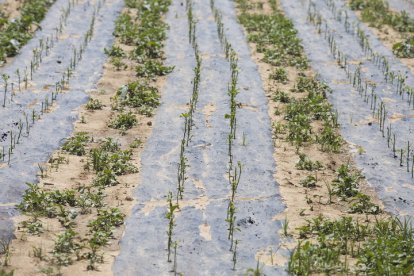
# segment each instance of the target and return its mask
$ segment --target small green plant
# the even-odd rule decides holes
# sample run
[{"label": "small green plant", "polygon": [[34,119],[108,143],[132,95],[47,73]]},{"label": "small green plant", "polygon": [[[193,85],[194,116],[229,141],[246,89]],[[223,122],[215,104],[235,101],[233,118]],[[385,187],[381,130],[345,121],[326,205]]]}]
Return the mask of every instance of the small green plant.
[{"label": "small green plant", "polygon": [[376,215],[382,212],[378,205],[375,204],[371,202],[371,200],[369,196],[361,193],[358,193],[352,200],[351,206],[349,212],[352,213],[362,213]]},{"label": "small green plant", "polygon": [[333,193],[340,197],[340,198],[345,199],[357,196],[358,193],[359,183],[361,176],[359,173],[352,173],[348,164],[342,164],[337,171],[338,177],[332,182],[333,189]]},{"label": "small green plant", "polygon": [[153,60],[148,60],[143,63],[145,64],[138,65],[136,68],[136,75],[139,77],[154,78],[154,77],[167,75],[173,71],[174,67],[172,67],[164,66],[162,62],[161,61]]},{"label": "small green plant", "polygon": [[76,235],[77,237],[77,233],[73,230],[69,228],[64,232],[58,236],[54,246],[53,252],[54,260],[58,265],[64,265],[66,266],[72,264],[73,260],[72,261],[71,255],[81,248],[80,246],[75,240]]},{"label": "small green plant", "polygon": [[146,83],[140,82],[136,82],[132,82],[128,84],[121,87],[117,92],[117,96],[120,101],[122,105],[126,105],[131,107],[138,108],[139,113],[149,116],[151,116],[155,108],[159,106],[160,102],[159,101],[160,95],[159,97],[158,88],[152,87]]},{"label": "small green plant", "polygon": [[89,110],[101,110],[103,107],[103,105],[101,101],[97,99],[90,98],[87,104],[86,105],[86,109]]},{"label": "small green plant", "polygon": [[315,176],[311,175],[308,176],[304,179],[301,181],[300,182],[301,185],[306,188],[313,188],[317,186],[317,178]]},{"label": "small green plant", "polygon": [[93,182],[93,184],[94,186],[103,187],[115,186],[116,185],[119,183],[116,178],[116,174],[110,169],[107,168],[99,172]]},{"label": "small green plant", "polygon": [[286,217],[283,222],[282,227],[283,225],[283,235],[286,237],[290,237],[291,235],[289,233],[289,222],[287,218],[288,217]]},{"label": "small green plant", "polygon": [[100,145],[100,149],[107,152],[111,152],[114,153],[120,151],[120,144],[112,138],[110,137],[108,137],[103,140]]},{"label": "small green plant", "polygon": [[127,56],[126,55],[125,51],[121,48],[119,46],[113,45],[110,49],[106,49],[105,47],[104,52],[105,54],[111,57],[115,57],[120,58]]},{"label": "small green plant", "polygon": [[41,235],[39,234],[43,233],[43,226],[41,221],[36,218],[38,217],[34,217],[30,220],[24,221],[21,223],[21,227],[27,229],[27,232],[32,235]]},{"label": "small green plant", "polygon": [[135,138],[133,142],[128,146],[133,149],[140,147],[143,143],[142,140],[138,139],[140,138]]},{"label": "small green plant", "polygon": [[109,127],[116,129],[125,130],[123,131],[130,129],[136,125],[137,123],[137,119],[135,115],[131,112],[126,112],[128,113],[123,113],[119,114],[109,123]]},{"label": "small green plant", "polygon": [[275,80],[280,83],[286,84],[288,82],[288,78],[287,71],[282,67],[277,67],[274,72],[270,75],[270,79]]},{"label": "small green plant", "polygon": [[290,96],[285,92],[280,90],[277,90],[274,97],[273,96],[273,101],[278,102],[285,103],[289,103],[291,100]]},{"label": "small green plant", "polygon": [[103,210],[99,210],[98,212],[97,219],[96,219],[88,224],[88,227],[90,227],[90,230],[94,232],[95,231],[100,231],[104,230],[106,232],[111,232],[114,227],[118,227],[122,225],[124,221],[125,215],[121,213],[121,211],[117,208],[109,208],[111,209]]},{"label": "small green plant", "polygon": [[312,162],[306,155],[301,153],[299,156],[300,159],[297,163],[295,167],[299,170],[316,171],[323,169],[323,165],[318,161]]},{"label": "small green plant", "polygon": [[72,137],[67,140],[62,147],[63,150],[71,154],[81,156],[86,154],[86,150],[85,148],[90,139],[89,135],[85,132],[81,132],[77,133]]},{"label": "small green plant", "polygon": [[117,71],[124,70],[128,68],[128,65],[123,62],[122,58],[116,57],[112,57],[111,60],[110,60],[112,64],[113,64]]},{"label": "small green plant", "polygon": [[167,197],[168,206],[169,206],[168,210],[166,214],[166,218],[167,218],[169,223],[168,224],[167,237],[168,235],[167,248],[168,253],[167,257],[167,261],[171,263],[171,250],[173,246],[173,239],[172,241],[174,231],[175,221],[175,215],[174,213],[178,206],[179,205],[173,204],[173,197],[171,192],[170,191]]},{"label": "small green plant", "polygon": [[98,270],[97,263],[103,263],[104,261],[103,254],[100,254],[96,251],[98,250],[97,247],[92,247],[90,251],[85,254],[85,257],[88,261],[87,270],[90,271],[94,271]]}]

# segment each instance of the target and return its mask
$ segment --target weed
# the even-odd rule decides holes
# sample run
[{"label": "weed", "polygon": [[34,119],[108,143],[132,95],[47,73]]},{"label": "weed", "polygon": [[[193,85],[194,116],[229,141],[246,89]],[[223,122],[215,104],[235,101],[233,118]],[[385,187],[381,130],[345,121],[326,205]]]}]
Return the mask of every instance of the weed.
[{"label": "weed", "polygon": [[123,224],[125,215],[121,213],[119,209],[117,208],[109,208],[111,209],[103,210],[99,210],[98,212],[97,219],[96,219],[88,224],[88,226],[92,232],[96,232],[100,231],[111,232],[114,227],[118,227],[122,225]]},{"label": "weed", "polygon": [[41,235],[39,234],[43,233],[43,227],[42,222],[35,217],[33,217],[33,219],[25,221],[22,222],[21,225],[22,228],[26,228],[28,233],[32,235]]},{"label": "weed", "polygon": [[143,143],[142,140],[138,139],[140,138],[135,138],[133,142],[128,146],[133,149],[136,148],[140,147]]},{"label": "weed", "polygon": [[286,217],[283,222],[282,227],[283,225],[283,234],[286,238],[287,237],[291,236],[288,231],[289,231],[289,222],[287,218],[288,217]]},{"label": "weed", "polygon": [[299,170],[316,171],[323,169],[323,165],[318,161],[313,162],[304,154],[299,154],[299,156],[300,160],[297,163],[295,167]]},{"label": "weed", "polygon": [[371,200],[369,196],[361,193],[359,193],[352,199],[352,203],[349,212],[352,213],[363,213],[375,215],[381,213],[379,206],[371,202]]},{"label": "weed", "polygon": [[330,220],[320,216],[308,222],[308,224],[300,228],[300,234],[301,238],[311,238],[315,242],[307,241],[299,241],[297,246],[291,255],[288,266],[288,272],[297,275],[306,275],[324,273],[349,272],[347,259],[352,259],[356,261],[356,270],[362,273],[371,275],[406,275],[413,271],[414,265],[410,260],[414,255],[413,244],[414,246],[413,232],[409,221],[402,221],[396,218],[392,218],[380,220],[376,220],[374,224],[361,224],[360,222],[349,217],[345,217],[338,220]]},{"label": "weed", "polygon": [[62,147],[63,150],[68,152],[69,153],[74,155],[81,156],[86,154],[86,150],[85,148],[90,139],[89,135],[85,132],[81,132],[77,133],[72,137],[67,140]]},{"label": "weed", "polygon": [[111,57],[114,57],[121,58],[126,56],[126,54],[124,50],[118,46],[114,45],[109,49],[104,49],[105,54]]},{"label": "weed", "polygon": [[99,263],[103,263],[104,261],[103,254],[99,254],[97,253],[97,249],[96,247],[92,247],[90,251],[85,254],[85,257],[88,261],[87,270],[89,271],[93,270],[93,271],[98,269],[96,264]]},{"label": "weed", "polygon": [[119,183],[116,178],[116,174],[110,169],[105,169],[101,171],[100,170],[97,175],[93,182],[93,184],[94,186],[103,187],[115,186],[116,185]]},{"label": "weed", "polygon": [[273,98],[273,101],[278,102],[284,103],[288,103],[291,102],[291,98],[290,97],[286,92],[279,90],[277,90]]},{"label": "weed", "polygon": [[123,131],[130,129],[136,125],[137,123],[137,119],[135,115],[131,112],[126,112],[128,113],[123,113],[119,114],[109,123],[109,127],[116,129],[125,130]]},{"label": "weed", "polygon": [[334,194],[335,194],[343,199],[354,197],[358,195],[359,181],[361,179],[361,175],[358,173],[351,173],[349,165],[344,164],[340,166],[340,167],[337,171],[338,176],[337,177],[332,183],[333,189]]},{"label": "weed", "polygon": [[144,113],[144,111],[147,113],[152,114],[153,109],[159,106],[160,102],[159,101],[160,95],[159,97],[158,89],[150,86],[146,83],[141,82],[137,81],[138,82],[132,82],[128,84],[123,86],[117,91],[117,95],[121,102],[121,104],[136,108],[138,108],[139,113]]},{"label": "weed", "polygon": [[270,79],[275,80],[280,83],[286,84],[288,82],[288,78],[287,71],[282,67],[277,67],[274,71],[270,76]]},{"label": "weed", "polygon": [[101,101],[97,99],[90,98],[87,104],[86,105],[86,109],[89,110],[101,110],[103,107],[103,105]]},{"label": "weed", "polygon": [[111,139],[110,137],[105,139],[101,142],[100,149],[107,152],[111,152],[114,153],[120,150],[120,144],[112,138]]},{"label": "weed", "polygon": [[308,176],[304,179],[300,181],[300,184],[304,187],[309,188],[313,188],[317,186],[317,178],[315,176],[311,175]]},{"label": "weed", "polygon": [[340,135],[337,131],[338,130],[334,129],[330,123],[325,123],[323,129],[321,133],[317,138],[318,143],[322,146],[322,151],[335,152],[335,153],[339,152],[340,149],[343,142],[343,141]]},{"label": "weed", "polygon": [[73,261],[70,256],[76,251],[80,248],[80,245],[74,240],[77,235],[75,231],[71,229],[67,229],[67,230],[58,236],[53,249],[54,261],[59,265],[70,265]]},{"label": "weed", "polygon": [[122,58],[116,57],[112,57],[110,60],[111,62],[114,66],[117,71],[119,71],[124,70],[128,68],[128,65],[123,62]]},{"label": "weed", "polygon": [[44,254],[42,247],[33,247],[33,255],[34,257],[40,259],[38,260],[43,261],[45,257]]},{"label": "weed", "polygon": [[145,62],[143,63],[145,64],[138,65],[136,68],[136,73],[138,77],[154,78],[158,76],[163,76],[168,74],[172,72],[174,68],[175,67],[172,67],[164,66],[162,62],[160,61],[153,60],[149,60]]}]

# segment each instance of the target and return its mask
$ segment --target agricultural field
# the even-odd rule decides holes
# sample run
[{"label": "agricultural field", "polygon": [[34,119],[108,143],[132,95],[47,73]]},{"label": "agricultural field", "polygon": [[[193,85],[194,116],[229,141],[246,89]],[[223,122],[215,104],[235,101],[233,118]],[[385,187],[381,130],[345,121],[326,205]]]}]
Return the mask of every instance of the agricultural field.
[{"label": "agricultural field", "polygon": [[414,0],[0,0],[0,242],[0,275],[393,275],[414,275]]}]

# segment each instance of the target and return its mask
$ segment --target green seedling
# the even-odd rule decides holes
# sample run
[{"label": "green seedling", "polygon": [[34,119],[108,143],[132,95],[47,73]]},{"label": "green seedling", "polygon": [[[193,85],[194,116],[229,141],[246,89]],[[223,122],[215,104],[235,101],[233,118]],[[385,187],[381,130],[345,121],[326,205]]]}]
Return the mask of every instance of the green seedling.
[{"label": "green seedling", "polygon": [[101,110],[103,107],[103,105],[101,101],[97,99],[90,98],[87,104],[86,105],[86,109],[91,110]]},{"label": "green seedling", "polygon": [[128,113],[123,113],[119,114],[110,122],[108,126],[115,129],[119,129],[125,131],[132,128],[133,127],[137,124],[137,119],[135,115],[131,112],[126,112]]},{"label": "green seedling", "polygon": [[323,169],[323,165],[318,161],[312,161],[304,154],[299,154],[299,157],[300,159],[295,166],[298,170],[317,171]]},{"label": "green seedling", "polygon": [[67,140],[62,147],[63,150],[69,153],[74,155],[81,156],[86,154],[86,146],[90,139],[89,135],[85,132],[81,132],[77,133],[72,137]]},{"label": "green seedling", "polygon": [[170,191],[167,197],[167,202],[169,207],[165,217],[169,220],[167,234],[168,238],[167,243],[167,252],[168,250],[167,261],[171,263],[171,251],[172,247],[176,248],[176,244],[173,244],[173,239],[172,241],[174,231],[175,221],[175,215],[174,213],[178,206],[173,204],[173,197],[171,192]]},{"label": "green seedling", "polygon": [[306,188],[315,188],[317,185],[317,178],[314,176],[312,175],[307,176],[305,179],[304,179],[301,181],[300,182],[301,185]]}]

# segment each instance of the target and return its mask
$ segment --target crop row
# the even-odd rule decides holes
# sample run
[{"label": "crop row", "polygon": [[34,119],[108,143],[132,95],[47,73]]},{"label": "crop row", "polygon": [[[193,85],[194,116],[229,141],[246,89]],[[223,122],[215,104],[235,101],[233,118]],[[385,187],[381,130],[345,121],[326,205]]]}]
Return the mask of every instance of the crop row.
[{"label": "crop row", "polygon": [[[114,239],[120,236],[116,229],[123,225],[125,216],[120,209],[110,205],[114,190],[110,188],[122,184],[129,186],[128,180],[121,180],[120,176],[137,173],[138,169],[133,162],[134,151],[142,142],[136,139],[127,145],[119,143],[113,136],[103,137],[96,133],[78,132],[64,143],[61,150],[66,154],[54,156],[49,160],[50,166],[39,166],[42,182],[48,178],[48,172],[63,167],[63,170],[69,170],[66,166],[69,160],[86,159],[81,175],[90,175],[94,178],[90,184],[83,181],[78,185],[67,184],[70,188],[60,189],[44,185],[30,184],[18,207],[29,219],[24,221],[20,226],[27,234],[40,236],[44,239],[43,233],[51,231],[60,231],[50,251],[45,251],[43,246],[36,246],[33,250],[33,257],[48,265],[47,273],[55,273],[54,267],[59,272],[62,267],[68,266],[76,262],[87,261],[87,270],[97,270],[99,264],[104,262],[105,247]],[[115,45],[107,51],[110,62],[116,56],[136,67],[126,68],[136,70],[137,80],[120,87],[115,93],[111,107],[113,116],[107,119],[103,133],[108,133],[110,128],[118,130],[125,136],[128,130],[137,125],[136,112],[151,117],[153,108],[157,107],[159,96],[155,87],[149,89],[153,79],[167,73],[164,71],[148,72],[148,76],[139,75],[141,64],[157,63],[162,64],[162,48],[167,26],[162,21],[162,17],[168,9],[169,1],[132,0],[126,2],[128,10],[119,16],[116,23],[117,27],[114,34],[118,39],[118,44],[122,46],[134,46],[128,55],[120,46]],[[100,100],[91,98],[84,108],[101,120],[106,108]],[[138,40],[137,37],[143,38],[152,45],[152,53],[157,52],[157,56],[152,56],[147,52],[140,52],[142,40]],[[61,224],[60,230],[46,229],[42,224],[55,220]],[[130,16],[130,11],[134,9],[141,11],[138,15]],[[145,90],[137,89],[137,84],[145,84]],[[79,123],[88,124],[83,117]],[[88,225],[85,230],[82,225]]]},{"label": "crop row", "polygon": [[[24,1],[20,9],[19,18],[9,18],[3,14],[0,15],[2,23],[0,29],[0,61],[3,65],[8,57],[12,57],[18,54],[19,50],[32,38],[34,30],[33,26],[37,26],[45,16],[48,10],[56,0],[36,0],[34,1]],[[65,19],[70,11],[65,11],[61,18],[61,26],[62,24],[62,19],[65,20]],[[78,0],[69,0],[69,8],[73,3]]]},{"label": "crop row", "polygon": [[[58,99],[58,95],[69,89],[70,80],[80,61],[82,60],[84,52],[91,40],[93,36],[95,24],[95,19],[101,8],[105,0],[102,0],[103,2],[99,1],[97,4],[89,24],[88,30],[84,33],[81,45],[77,48],[74,48],[70,56],[70,63],[61,75],[61,79],[55,83],[54,91],[51,91],[50,95],[46,95],[40,103],[39,110],[33,109],[30,111],[23,112],[22,117],[18,119],[14,118],[17,123],[12,125],[12,128],[7,132],[9,137],[9,145],[6,150],[4,145],[0,154],[3,161],[7,161],[8,165],[10,165],[11,156],[22,137],[28,137],[30,134],[30,128],[33,127],[36,121],[41,119],[43,115],[51,110],[54,104]],[[2,75],[5,84],[4,89],[4,95],[7,95],[9,84],[9,76]],[[40,65],[43,50],[36,53],[36,61],[34,69]],[[17,71],[18,77],[18,88],[21,85],[19,71]],[[26,88],[27,82],[27,74],[23,79]],[[42,49],[47,46],[38,46]],[[17,126],[17,131],[12,129]],[[5,97],[3,103],[5,107]],[[33,76],[31,73],[30,78]]]},{"label": "crop row", "polygon": [[[387,109],[386,104],[376,92],[375,89],[377,85],[368,79],[363,77],[360,66],[353,66],[348,62],[350,59],[337,45],[335,32],[329,28],[327,24],[323,22],[322,16],[319,14],[314,5],[311,4],[308,13],[309,22],[314,24],[319,33],[323,34],[324,38],[328,41],[333,58],[337,61],[338,65],[346,72],[349,82],[359,93],[359,94],[372,111],[372,115],[373,117],[379,125],[379,130],[384,138],[386,139],[388,148],[392,151],[394,158],[398,160],[401,167],[406,166],[407,172],[411,172],[412,177],[414,177],[414,173],[413,169],[414,165],[414,153],[412,149],[412,145],[409,140],[405,142],[405,147],[397,148],[398,143],[397,139],[397,135],[393,130],[393,126],[391,122],[388,118],[389,113]],[[382,71],[385,75],[386,81],[389,73],[385,57],[383,61],[384,66]],[[401,92],[404,78],[399,77],[397,83],[397,90]],[[365,49],[370,49],[370,46],[365,46]],[[394,78],[392,78],[390,83],[394,83]],[[358,32],[362,35],[362,31]]]},{"label": "crop row", "polygon": [[[303,226],[297,229],[298,246],[291,253],[287,269],[289,273],[297,275],[324,274],[376,274],[380,275],[389,274],[411,274],[414,266],[406,261],[412,257],[412,228],[409,221],[400,219],[387,215],[382,216],[379,207],[372,202],[369,196],[362,193],[360,185],[364,176],[352,168],[352,163],[337,164],[336,176],[330,185],[326,183],[328,195],[328,202],[321,203],[321,210],[314,212],[315,201],[307,195],[306,200],[311,207],[311,216]],[[282,26],[275,25],[285,16],[275,8],[272,20],[265,20],[265,16],[257,16],[257,20],[248,24],[249,37],[260,46],[262,41],[266,44],[266,38],[272,39],[276,30],[285,40],[292,39],[297,39],[293,24],[287,18]],[[325,36],[339,66],[347,73],[349,83],[354,84],[356,89],[360,89],[365,101],[372,91],[368,91],[365,96],[365,85],[362,80],[363,70],[357,66],[352,69],[350,60],[341,50],[338,54],[339,43],[335,42],[335,34],[322,32],[325,27],[323,20],[320,34],[322,42]],[[306,91],[312,86],[304,85],[303,78],[307,73],[303,72],[291,93],[276,91],[274,100],[280,103],[275,114],[289,120],[289,114],[292,104],[299,102],[295,94],[302,90]],[[295,166],[297,170],[322,171],[329,172],[324,169],[327,164],[311,160],[307,155],[299,154],[300,160]],[[295,22],[300,29],[310,21],[306,21],[306,8],[300,3],[295,3],[291,6],[284,5],[290,15],[301,17]],[[313,178],[306,179],[299,184],[309,189],[320,191],[317,184],[320,178],[327,179],[324,175],[315,173]],[[330,205],[338,205],[342,218],[334,219],[325,217],[317,214],[330,213]],[[377,99],[374,115],[382,119],[386,111]],[[338,152],[333,151],[330,155],[347,156],[343,142],[338,146]],[[279,136],[286,137],[285,128],[277,127],[280,131]],[[326,87],[323,98],[323,102],[327,103]],[[296,201],[287,201],[292,204],[288,208],[295,206]],[[374,107],[375,96],[369,102]],[[258,27],[263,25],[265,30],[260,32]],[[277,81],[282,84],[283,79],[278,76]],[[410,244],[410,248],[402,247],[405,243]],[[295,57],[286,56],[288,62]],[[312,14],[323,9],[313,10],[311,6]],[[386,125],[381,122],[381,132]],[[308,215],[302,210],[299,215]],[[300,109],[294,112],[304,114]],[[348,208],[345,216],[344,205]],[[313,17],[308,13],[308,20]],[[314,132],[319,136],[319,129]],[[288,32],[288,26],[293,27]],[[301,146],[306,148],[306,143]],[[295,188],[289,189],[294,192]],[[285,84],[288,79],[286,75]],[[278,53],[283,54],[283,50]],[[314,108],[309,110],[318,110]]]},{"label": "crop row", "polygon": [[175,195],[170,191],[167,197],[168,205],[168,209],[166,215],[169,223],[167,233],[168,238],[167,243],[167,248],[168,254],[167,261],[172,262],[171,255],[174,254],[172,271],[177,275],[177,252],[178,242],[173,240],[175,221],[175,214],[179,209],[179,200],[183,200],[184,194],[187,169],[189,167],[187,158],[186,157],[186,150],[190,142],[192,137],[191,133],[194,126],[194,122],[193,117],[197,107],[201,77],[202,59],[198,47],[196,33],[197,22],[193,14],[193,4],[192,0],[186,0],[186,6],[188,25],[188,39],[193,49],[196,62],[194,69],[194,76],[192,82],[192,90],[191,97],[188,104],[189,107],[187,112],[181,114],[181,116],[184,120],[184,125],[183,134],[180,145],[179,159],[177,173],[177,187]]},{"label": "crop row", "polygon": [[217,8],[214,0],[210,0],[210,5],[217,27],[217,32],[226,58],[229,63],[231,76],[228,85],[227,93],[229,97],[229,104],[230,110],[224,117],[229,120],[229,131],[227,137],[228,141],[228,170],[227,172],[229,185],[231,190],[227,211],[226,221],[228,224],[228,239],[230,242],[230,249],[233,253],[232,261],[233,263],[233,270],[236,270],[237,258],[237,247],[240,241],[235,238],[235,232],[239,230],[236,223],[236,214],[237,210],[236,205],[236,196],[238,187],[240,183],[242,172],[242,166],[241,162],[236,162],[234,159],[233,146],[236,139],[237,125],[237,109],[238,107],[237,96],[239,92],[238,83],[238,75],[239,71],[238,64],[238,56],[227,37],[225,32],[225,28],[220,10]]},{"label": "crop row", "polygon": [[[351,34],[357,39],[367,58],[371,60],[378,68],[382,72],[385,82],[394,86],[396,94],[400,95],[403,100],[406,95],[406,101],[414,110],[414,89],[406,83],[407,76],[399,71],[393,70],[390,64],[389,58],[375,51],[370,44],[368,36],[360,26],[358,22],[351,22],[348,16],[346,9],[338,9],[334,0],[323,0],[333,14],[336,21],[342,22],[347,33]],[[320,33],[322,21],[320,17],[318,20],[318,30]],[[325,24],[325,30],[327,27],[326,22]],[[312,9],[312,3],[309,8]]]},{"label": "crop row", "polygon": [[[9,105],[13,104],[13,98],[17,92],[21,93],[23,89],[27,90],[29,86],[29,82],[33,80],[33,75],[40,66],[44,58],[48,56],[53,48],[60,39],[60,35],[62,34],[67,23],[67,21],[75,5],[77,5],[78,1],[70,0],[65,8],[61,12],[57,26],[55,29],[55,33],[48,34],[38,40],[38,46],[32,49],[32,56],[30,60],[30,67],[26,66],[25,68],[19,68],[15,70],[14,75],[10,75],[5,73],[2,74],[4,96],[3,94],[2,108],[5,108],[7,102]],[[73,57],[73,62],[71,59],[71,64],[76,62],[75,57]],[[84,47],[80,47],[80,51],[83,53]],[[6,100],[9,96],[9,101]],[[101,3],[97,6],[100,7]]]}]

